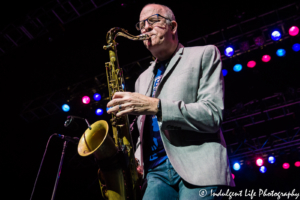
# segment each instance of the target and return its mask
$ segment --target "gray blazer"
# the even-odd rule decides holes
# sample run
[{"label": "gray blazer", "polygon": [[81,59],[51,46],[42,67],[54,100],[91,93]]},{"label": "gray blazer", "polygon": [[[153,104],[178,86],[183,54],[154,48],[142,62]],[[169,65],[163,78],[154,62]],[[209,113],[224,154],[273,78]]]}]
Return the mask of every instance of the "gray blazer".
[{"label": "gray blazer", "polygon": [[[156,91],[156,97],[161,99],[162,113],[162,118],[158,120],[161,136],[165,150],[172,165],[178,174],[186,181],[191,184],[200,186],[215,185],[219,185],[236,186],[231,175],[229,160],[227,154],[226,144],[220,128],[223,117],[222,112],[224,108],[224,83],[222,73],[222,64],[220,58],[220,53],[216,47],[212,45],[193,47],[185,47],[179,43],[177,51],[170,61],[168,66]],[[155,75],[153,71],[157,61],[155,61],[138,78],[135,85],[135,91],[150,97],[153,81]],[[142,115],[137,118],[137,125],[139,132],[138,142],[135,157],[141,161],[143,167],[143,143],[148,141],[143,141],[143,130],[146,116]]]}]

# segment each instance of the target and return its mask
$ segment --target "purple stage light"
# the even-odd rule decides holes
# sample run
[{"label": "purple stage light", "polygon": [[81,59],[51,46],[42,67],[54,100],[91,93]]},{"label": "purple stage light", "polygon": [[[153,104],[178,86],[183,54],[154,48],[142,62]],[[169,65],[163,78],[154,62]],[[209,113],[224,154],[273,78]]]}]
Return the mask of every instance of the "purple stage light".
[{"label": "purple stage light", "polygon": [[289,163],[285,163],[281,166],[285,169],[289,169],[290,165]]},{"label": "purple stage light", "polygon": [[85,105],[86,104],[90,103],[90,98],[88,96],[84,96],[82,99],[82,101]]},{"label": "purple stage light", "polygon": [[254,61],[250,61],[247,63],[247,67],[252,68],[256,66],[256,62]]},{"label": "purple stage light", "polygon": [[292,36],[294,36],[298,35],[299,31],[299,28],[296,26],[292,26],[289,30],[289,34]]},{"label": "purple stage light", "polygon": [[265,55],[262,57],[262,61],[265,62],[269,62],[271,60],[271,56],[269,55]]},{"label": "purple stage light", "polygon": [[263,164],[263,159],[259,158],[256,160],[256,165],[258,166],[262,166]]}]

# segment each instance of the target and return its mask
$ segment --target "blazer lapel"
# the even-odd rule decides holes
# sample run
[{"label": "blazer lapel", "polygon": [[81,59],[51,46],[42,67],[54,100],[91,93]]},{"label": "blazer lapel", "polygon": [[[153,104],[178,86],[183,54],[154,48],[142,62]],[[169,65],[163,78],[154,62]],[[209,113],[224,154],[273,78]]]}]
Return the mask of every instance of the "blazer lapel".
[{"label": "blazer lapel", "polygon": [[155,65],[156,65],[157,61],[157,58],[150,66],[147,70],[148,70],[148,74],[150,75],[146,76],[145,84],[146,88],[145,93],[143,92],[146,96],[150,97],[151,93],[151,88],[153,81],[154,77],[154,73],[153,73]]},{"label": "blazer lapel", "polygon": [[183,54],[184,45],[183,47],[183,45],[179,43],[177,50],[177,51],[171,60],[166,69],[161,80],[156,92],[155,97],[157,97],[159,93],[158,91],[159,91],[163,84],[162,84],[166,76],[167,77],[172,71],[172,69],[176,66],[180,59],[182,54]]}]

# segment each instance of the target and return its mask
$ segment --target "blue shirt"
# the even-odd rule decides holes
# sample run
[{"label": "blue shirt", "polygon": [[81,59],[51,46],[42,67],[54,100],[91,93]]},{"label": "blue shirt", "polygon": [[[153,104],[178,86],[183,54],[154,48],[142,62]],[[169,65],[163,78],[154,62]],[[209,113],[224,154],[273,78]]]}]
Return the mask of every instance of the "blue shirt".
[{"label": "blue shirt", "polygon": [[[159,128],[156,115],[147,115],[146,118],[146,122],[144,130],[145,130],[144,139],[144,167],[146,171],[155,167],[167,159],[167,156],[161,139],[160,134]],[[160,65],[158,69],[153,83],[152,92],[152,97],[155,97],[155,94],[159,85],[166,68],[165,66],[166,62],[160,62]]]}]

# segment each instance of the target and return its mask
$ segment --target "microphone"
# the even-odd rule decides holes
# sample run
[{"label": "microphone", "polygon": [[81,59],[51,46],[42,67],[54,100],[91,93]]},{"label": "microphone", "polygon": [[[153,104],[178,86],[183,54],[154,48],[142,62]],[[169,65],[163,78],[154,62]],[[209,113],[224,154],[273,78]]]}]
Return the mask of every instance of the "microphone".
[{"label": "microphone", "polygon": [[67,116],[67,120],[65,121],[64,126],[67,127],[71,124],[74,118],[77,118],[85,121],[87,125],[90,130],[92,129],[87,119],[76,116],[70,115],[71,116]]},{"label": "microphone", "polygon": [[68,116],[67,119],[64,124],[65,127],[68,127],[71,123],[73,119],[71,116]]},{"label": "microphone", "polygon": [[75,144],[78,144],[79,140],[79,138],[77,137],[72,137],[59,134],[54,133],[56,134],[55,135],[61,139],[71,142]]}]

